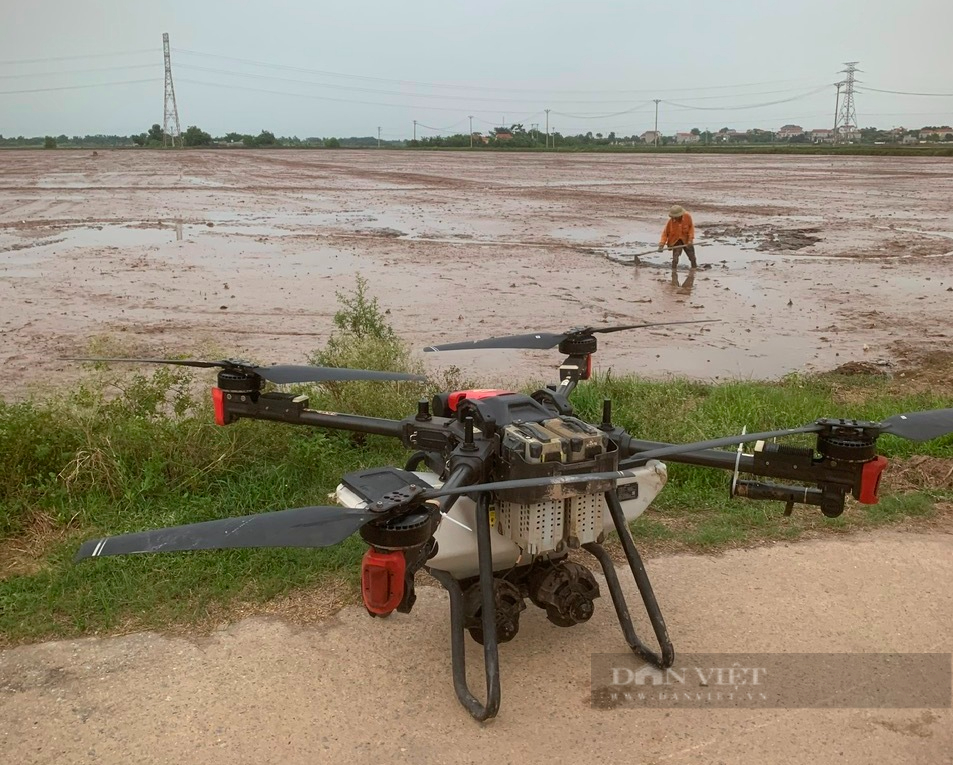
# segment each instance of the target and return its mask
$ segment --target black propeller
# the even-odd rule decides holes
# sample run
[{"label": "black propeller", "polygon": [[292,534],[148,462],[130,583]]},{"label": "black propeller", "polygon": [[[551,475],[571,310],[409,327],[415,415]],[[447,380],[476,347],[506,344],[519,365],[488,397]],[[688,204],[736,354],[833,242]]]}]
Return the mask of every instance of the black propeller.
[{"label": "black propeller", "polygon": [[82,545],[75,557],[76,561],[91,557],[131,554],[218,549],[286,547],[321,548],[341,542],[371,520],[382,516],[369,510],[329,506],[311,506],[245,516],[235,517],[90,540]]},{"label": "black propeller", "polygon": [[881,432],[916,441],[922,441],[931,440],[953,432],[953,409],[940,409],[894,415],[879,423]]},{"label": "black propeller", "polygon": [[103,358],[66,358],[65,361],[165,364],[203,368],[221,368],[253,373],[268,381],[278,384],[339,381],[426,381],[425,377],[415,374],[299,365],[275,365],[264,367],[254,365],[247,362],[233,359],[214,361],[166,359]]},{"label": "black propeller", "polygon": [[598,328],[588,327],[578,328],[562,333],[541,332],[491,338],[475,341],[465,341],[432,346],[424,348],[424,352],[481,349],[500,349],[507,348],[544,350],[556,347],[563,341],[571,338],[580,339],[599,333],[603,334],[633,329],[684,324],[715,322],[720,320],[691,320],[623,325]]}]

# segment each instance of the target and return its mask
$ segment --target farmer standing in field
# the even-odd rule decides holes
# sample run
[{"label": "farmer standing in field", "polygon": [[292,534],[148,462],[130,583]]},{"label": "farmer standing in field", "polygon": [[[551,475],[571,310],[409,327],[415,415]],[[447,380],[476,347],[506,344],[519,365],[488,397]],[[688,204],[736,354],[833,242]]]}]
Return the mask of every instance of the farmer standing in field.
[{"label": "farmer standing in field", "polygon": [[684,249],[688,257],[692,268],[697,268],[697,265],[693,243],[694,237],[694,227],[691,215],[678,205],[674,205],[669,211],[669,219],[662,233],[658,251],[662,252],[667,245],[672,250],[672,265],[673,269],[677,267],[682,249]]}]

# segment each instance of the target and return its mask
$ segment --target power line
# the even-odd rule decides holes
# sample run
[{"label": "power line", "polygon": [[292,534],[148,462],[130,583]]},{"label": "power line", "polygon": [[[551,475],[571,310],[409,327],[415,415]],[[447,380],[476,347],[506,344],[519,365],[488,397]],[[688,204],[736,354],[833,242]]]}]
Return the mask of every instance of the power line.
[{"label": "power line", "polygon": [[[295,98],[303,98],[340,103],[346,103],[394,108],[416,109],[423,111],[449,111],[461,113],[462,109],[458,107],[444,107],[406,103],[399,104],[338,98],[305,93],[290,93],[286,92],[254,87],[221,83],[211,83],[179,77],[179,82],[217,88],[222,88],[285,96]],[[482,110],[483,113],[496,113],[496,110],[487,108]]]},{"label": "power line", "polygon": [[790,98],[754,104],[750,104],[738,106],[694,106],[676,103],[671,101],[661,101],[667,105],[688,110],[721,111],[728,111],[743,110],[787,103],[809,97],[827,89],[829,85],[824,86]]},{"label": "power line", "polygon": [[100,53],[69,56],[52,57],[33,59],[10,60],[0,61],[0,65],[14,65],[38,63],[42,63],[54,61],[63,61],[84,59],[91,58],[101,58],[117,56],[136,55],[147,53],[154,55],[157,52],[155,48],[148,48],[135,51],[130,51],[110,53]]},{"label": "power line", "polygon": [[0,91],[0,95],[24,94],[92,88],[109,86],[154,83],[161,81],[161,78],[152,78],[148,79],[106,82],[82,85],[65,86],[45,88],[41,88],[7,91]]},{"label": "power line", "polygon": [[461,123],[466,121],[466,118],[465,118],[453,124],[445,127],[435,127],[424,124],[418,121],[416,123],[418,127],[422,127],[439,133],[444,131],[448,131],[453,129],[460,125]]},{"label": "power line", "polygon": [[[420,87],[519,93],[603,93],[632,94],[658,92],[658,88],[636,90],[630,89],[597,90],[589,89],[527,89],[426,82],[353,74],[281,64],[276,64],[248,59],[175,48],[175,53],[231,61],[261,67],[321,75],[321,76],[364,80]],[[666,88],[670,92],[687,92],[728,89],[736,89],[788,82],[801,82],[805,78],[767,81],[753,83],[707,86],[696,86],[684,88]]]},{"label": "power line", "polygon": [[81,74],[97,72],[118,71],[126,71],[132,69],[156,68],[155,62],[147,64],[142,64],[118,66],[93,68],[86,69],[64,70],[53,72],[20,73],[14,74],[4,74],[0,75],[0,79],[7,79],[37,77]]},{"label": "power line", "polygon": [[[241,72],[204,67],[185,64],[179,64],[177,68],[193,71],[198,71],[236,77],[244,77],[258,79],[274,80],[320,88],[387,95],[402,97],[412,96],[418,98],[473,102],[478,101],[497,103],[526,103],[526,99],[499,97],[493,98],[467,95],[457,96],[445,94],[412,93],[400,92],[355,86],[316,82],[272,75]],[[620,101],[565,100],[567,101],[548,101],[552,103],[586,104],[620,103]]]},{"label": "power line", "polygon": [[911,92],[888,90],[879,89],[864,85],[861,90],[863,92],[869,91],[873,92],[889,94],[914,96],[935,97],[953,97],[953,93],[933,93]]},{"label": "power line", "polygon": [[552,114],[574,119],[605,119],[638,112],[640,107],[652,102],[646,101],[637,104],[629,109],[617,112],[604,114],[581,113],[573,114],[554,111]]}]

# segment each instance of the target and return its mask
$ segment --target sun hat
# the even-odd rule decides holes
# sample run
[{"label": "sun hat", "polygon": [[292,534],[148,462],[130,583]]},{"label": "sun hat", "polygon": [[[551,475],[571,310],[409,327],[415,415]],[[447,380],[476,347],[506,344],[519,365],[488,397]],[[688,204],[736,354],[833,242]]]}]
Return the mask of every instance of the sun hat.
[{"label": "sun hat", "polygon": [[669,213],[669,217],[675,218],[679,217],[683,215],[685,211],[680,205],[675,205],[670,208]]}]

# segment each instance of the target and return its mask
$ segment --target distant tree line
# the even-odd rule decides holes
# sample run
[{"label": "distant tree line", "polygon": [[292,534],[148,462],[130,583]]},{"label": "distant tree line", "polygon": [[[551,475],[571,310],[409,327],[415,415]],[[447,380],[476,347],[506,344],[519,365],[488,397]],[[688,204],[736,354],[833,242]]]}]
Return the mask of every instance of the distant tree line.
[{"label": "distant tree line", "polygon": [[[379,146],[389,148],[456,148],[529,149],[551,147],[584,150],[588,148],[638,146],[646,143],[639,135],[624,136],[614,133],[589,132],[572,135],[551,130],[549,136],[537,126],[525,127],[522,123],[508,126],[498,126],[488,133],[459,133],[454,135],[421,137],[414,140],[379,140],[373,136],[349,137],[281,137],[268,130],[262,130],[256,135],[232,132],[216,137],[194,125],[187,128],[176,143],[188,147],[259,148],[281,147],[296,148],[374,148]],[[111,148],[122,147],[160,147],[164,145],[162,126],[155,122],[146,132],[130,136],[111,135],[8,137],[0,136],[0,147],[42,147],[48,149],[63,147]],[[809,131],[781,138],[774,132],[755,128],[744,131],[737,131],[724,127],[716,132],[694,128],[690,132],[702,145],[732,143],[755,144],[808,144],[812,142]],[[920,138],[921,131],[944,131],[942,127],[927,126],[921,129],[889,131],[868,127],[859,129],[851,142],[865,144],[888,144],[901,143],[905,137],[928,142],[953,142],[953,134],[932,133]],[[676,143],[675,136],[658,136],[659,145],[667,146]]]},{"label": "distant tree line", "polygon": [[[320,138],[279,137],[269,130],[262,130],[259,134],[255,135],[232,132],[216,137],[196,126],[190,126],[181,134],[181,144],[187,147],[200,147],[205,146],[255,148],[267,147],[314,148],[353,148],[376,147],[378,143],[377,139],[369,136],[365,137],[339,138],[332,137]],[[161,125],[155,124],[147,132],[131,137],[131,142],[137,146],[148,147],[163,146],[163,133]],[[382,141],[381,145],[398,146],[406,145],[404,141]]]}]

